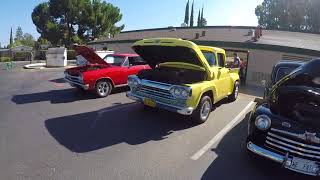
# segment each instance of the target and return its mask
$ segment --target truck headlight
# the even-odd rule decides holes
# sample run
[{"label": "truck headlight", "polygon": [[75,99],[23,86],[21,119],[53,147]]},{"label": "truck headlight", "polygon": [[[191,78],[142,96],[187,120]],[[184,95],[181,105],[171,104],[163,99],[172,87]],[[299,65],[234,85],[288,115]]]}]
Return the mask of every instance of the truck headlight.
[{"label": "truck headlight", "polygon": [[271,126],[271,119],[266,115],[261,115],[257,116],[257,117],[255,121],[255,126],[260,130],[264,131],[270,128]]},{"label": "truck headlight", "polygon": [[128,79],[128,86],[132,87],[133,88],[139,87],[137,86],[140,84],[140,80],[135,76],[129,76]]},{"label": "truck headlight", "polygon": [[191,89],[192,88],[180,86],[173,86],[172,88],[171,86],[170,93],[174,96],[180,98],[186,98],[190,95]]}]

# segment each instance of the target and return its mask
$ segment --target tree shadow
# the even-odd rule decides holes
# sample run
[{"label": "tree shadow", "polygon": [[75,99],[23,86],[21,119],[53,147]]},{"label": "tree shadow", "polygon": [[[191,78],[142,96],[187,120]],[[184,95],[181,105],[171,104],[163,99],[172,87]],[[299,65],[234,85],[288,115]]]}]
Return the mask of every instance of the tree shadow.
[{"label": "tree shadow", "polygon": [[93,99],[97,98],[95,94],[87,92],[84,92],[74,88],[69,88],[71,89],[52,90],[44,92],[35,93],[18,95],[14,95],[11,100],[15,103],[18,104],[26,104],[39,102],[48,101],[52,103],[53,104],[67,103],[82,100]]},{"label": "tree shadow", "polygon": [[[11,99],[14,103],[19,104],[26,104],[39,102],[48,101],[53,104],[68,103],[77,101],[93,99],[97,99],[99,97],[92,91],[83,91],[76,88],[70,88],[68,89],[52,90],[44,92],[35,93],[18,95],[14,95]],[[111,95],[125,92],[129,90],[128,87],[122,87],[120,88],[116,88],[112,91]],[[53,80],[56,81],[62,82],[63,81],[57,80]],[[109,97],[104,97],[107,98]]]},{"label": "tree shadow", "polygon": [[196,124],[190,121],[185,121],[186,117],[177,114],[155,109],[153,110],[145,110],[140,103],[132,103],[126,104],[117,105],[96,111],[61,117],[45,120],[45,126],[53,138],[62,145],[73,152],[84,153],[100,149],[121,143],[126,143],[132,145],[136,145],[148,142],[149,141],[159,141],[165,139],[172,133],[195,126]]},{"label": "tree shadow", "polygon": [[305,179],[303,180],[313,179],[313,177],[303,175],[287,170],[283,168],[278,164],[262,158],[258,157],[252,157],[248,156],[246,148],[247,123],[249,118],[249,112],[244,119],[224,136],[217,146],[217,147],[211,150],[218,156],[216,158],[207,169],[202,177],[203,180],[212,179],[236,179],[242,179],[246,180],[251,179],[267,180],[271,179],[275,180],[292,179]]}]

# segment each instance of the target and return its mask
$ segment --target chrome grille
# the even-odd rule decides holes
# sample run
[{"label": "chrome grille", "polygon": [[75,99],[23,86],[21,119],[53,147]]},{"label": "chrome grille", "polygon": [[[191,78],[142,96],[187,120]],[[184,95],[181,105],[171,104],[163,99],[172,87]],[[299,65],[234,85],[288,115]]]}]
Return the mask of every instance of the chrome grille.
[{"label": "chrome grille", "polygon": [[149,80],[148,83],[144,84],[142,84],[137,88],[135,93],[138,95],[156,100],[156,101],[167,104],[180,107],[185,107],[186,105],[186,100],[176,98],[169,92],[170,85],[165,84],[151,83]]},{"label": "chrome grille", "polygon": [[65,76],[65,78],[71,81],[75,82],[82,83],[82,82],[79,76],[73,76],[69,74],[66,73]]},{"label": "chrome grille", "polygon": [[299,156],[299,157],[316,160],[320,160],[320,146],[316,145],[313,145],[306,142],[305,143],[298,141],[293,138],[290,138],[279,133],[276,133],[279,131],[271,130],[268,134],[266,138],[265,145],[270,148],[279,151],[284,154],[288,153],[291,155]]}]

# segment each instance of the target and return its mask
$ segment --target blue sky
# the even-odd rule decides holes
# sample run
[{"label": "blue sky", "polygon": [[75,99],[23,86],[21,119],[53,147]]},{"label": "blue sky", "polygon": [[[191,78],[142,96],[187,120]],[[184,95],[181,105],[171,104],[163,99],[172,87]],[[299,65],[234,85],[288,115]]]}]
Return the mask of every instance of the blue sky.
[{"label": "blue sky", "polygon": [[[109,0],[107,1],[119,7],[123,15],[123,18],[120,24],[125,24],[125,30],[130,30],[150,28],[173,26],[180,26],[184,19],[185,3],[186,5],[187,0]],[[204,4],[204,16],[207,20],[209,25],[238,25],[242,26],[251,25],[257,25],[257,19],[255,15],[254,10],[257,5],[262,3],[263,0],[247,0],[243,1],[235,0],[195,0],[195,19],[197,19],[198,11]],[[17,27],[21,26],[24,32],[32,33],[36,38],[40,35],[36,32],[36,28],[33,24],[31,17],[32,9],[38,4],[46,0],[2,0],[0,8],[0,41],[2,46],[8,44],[9,42],[10,27],[12,27],[14,32]]]}]

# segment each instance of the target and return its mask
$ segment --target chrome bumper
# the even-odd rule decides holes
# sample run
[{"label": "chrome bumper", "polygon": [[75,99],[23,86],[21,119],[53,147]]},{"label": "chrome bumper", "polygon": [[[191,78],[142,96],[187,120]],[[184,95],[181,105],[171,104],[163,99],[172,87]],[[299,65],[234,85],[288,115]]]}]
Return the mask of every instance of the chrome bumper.
[{"label": "chrome bumper", "polygon": [[89,85],[87,84],[80,84],[82,83],[72,81],[66,78],[64,78],[66,82],[67,82],[72,86],[80,87],[85,90],[88,90],[89,89]]},{"label": "chrome bumper", "polygon": [[314,176],[320,176],[320,172],[316,173],[309,173],[298,171],[294,169],[290,168],[290,166],[292,162],[292,158],[288,157],[288,155],[286,156],[270,151],[259,146],[249,141],[247,144],[247,149],[254,153],[263,157],[271,160],[278,163],[282,164],[282,168],[283,167],[288,169],[299,173],[306,174]]},{"label": "chrome bumper", "polygon": [[[156,104],[156,107],[170,111],[180,113],[178,114],[187,115],[191,115],[194,109],[191,107],[179,107],[164,103],[160,102],[155,100]],[[143,102],[145,98],[145,97],[140,96],[132,93],[133,92],[127,92],[126,96],[131,99],[136,101]]]}]

